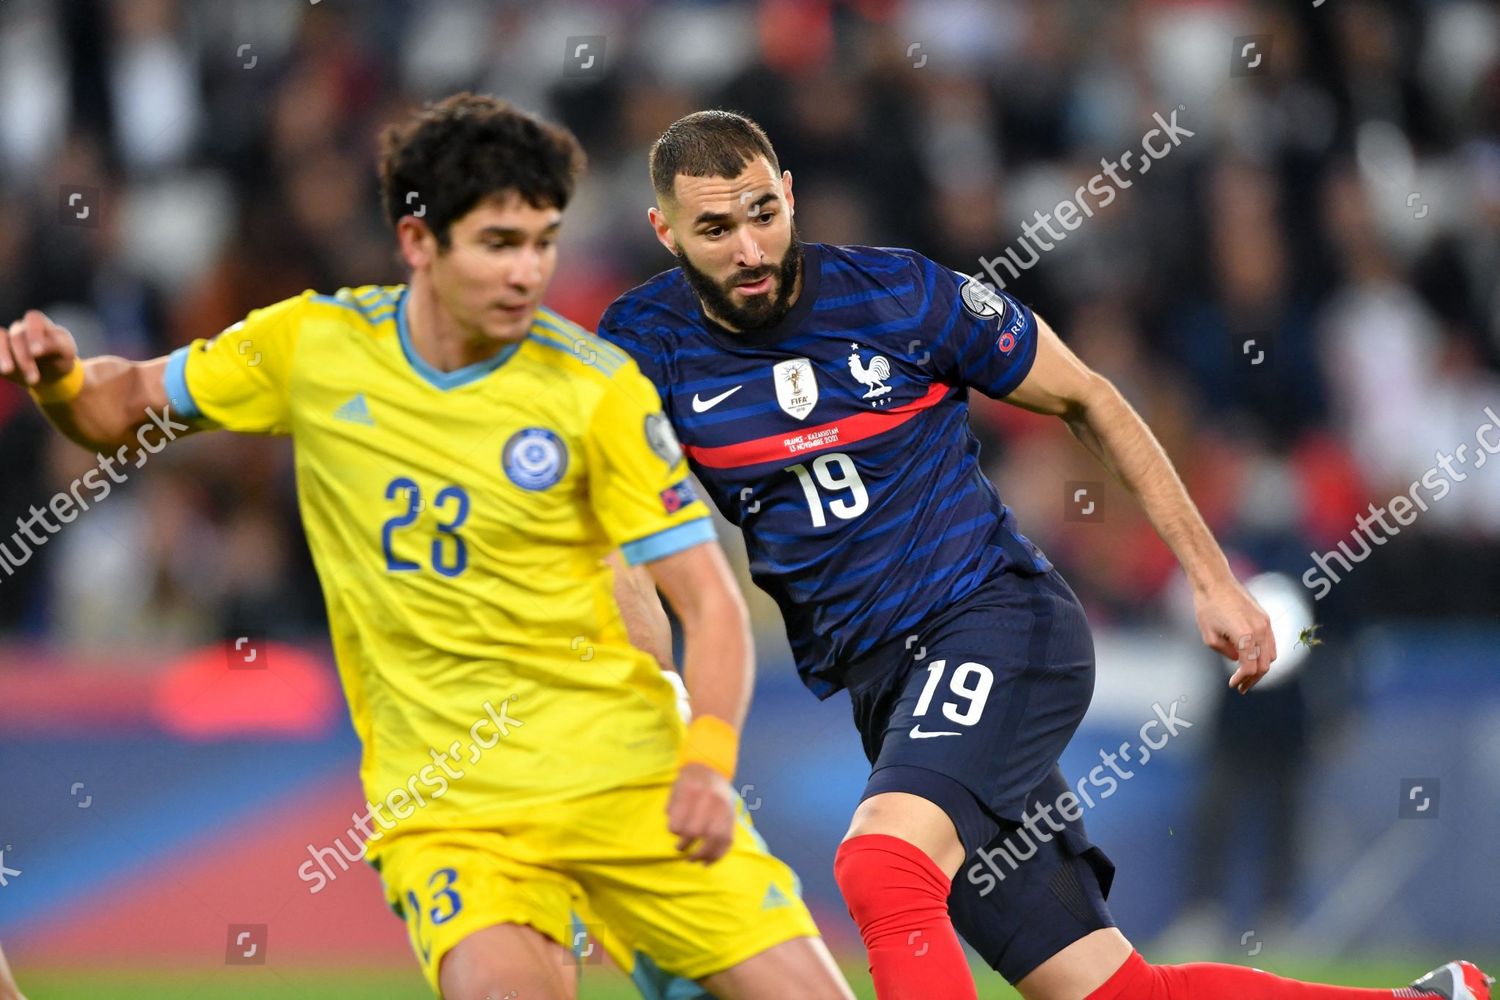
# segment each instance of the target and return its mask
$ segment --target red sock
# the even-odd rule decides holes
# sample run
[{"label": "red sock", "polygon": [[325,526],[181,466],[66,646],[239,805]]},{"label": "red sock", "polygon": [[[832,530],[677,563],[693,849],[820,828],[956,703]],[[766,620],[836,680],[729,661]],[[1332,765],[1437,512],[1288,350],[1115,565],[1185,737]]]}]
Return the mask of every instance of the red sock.
[{"label": "red sock", "polygon": [[1086,1000],[1197,1000],[1201,998],[1233,998],[1237,1000],[1392,1000],[1396,998],[1432,998],[1409,988],[1393,989],[1354,988],[1302,983],[1244,967],[1206,963],[1171,966],[1152,966],[1137,952],[1110,979]]},{"label": "red sock", "polygon": [[947,904],[952,882],[927,855],[909,843],[893,836],[875,834],[858,836],[840,844],[834,866],[836,879],[866,947],[878,1000],[925,1000],[938,996],[950,1000],[970,1000],[977,996],[968,963],[949,917]]}]

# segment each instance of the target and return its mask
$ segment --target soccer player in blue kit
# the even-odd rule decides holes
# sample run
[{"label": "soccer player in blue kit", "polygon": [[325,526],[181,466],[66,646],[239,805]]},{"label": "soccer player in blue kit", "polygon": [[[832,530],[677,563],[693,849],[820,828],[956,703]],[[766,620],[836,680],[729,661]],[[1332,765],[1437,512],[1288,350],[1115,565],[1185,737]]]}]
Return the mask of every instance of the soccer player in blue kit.
[{"label": "soccer player in blue kit", "polygon": [[[955,929],[1028,1000],[1119,1000],[1183,998],[1350,1000],[1412,996],[1491,1000],[1485,975],[1468,963],[1450,963],[1400,991],[1306,985],[1236,965],[1149,965],[1114,926],[1105,902],[1115,867],[1087,838],[1078,803],[1056,764],[1091,701],[1094,648],[1082,607],[1053,565],[1019,530],[1015,516],[982,473],[967,419],[968,389],[1060,419],[1132,492],[1188,574],[1203,642],[1238,663],[1229,684],[1245,694],[1277,656],[1267,616],[1238,581],[1150,430],[1107,379],[1087,368],[1040,318],[1017,300],[908,250],[802,244],[794,227],[792,183],[760,127],[737,113],[704,110],[673,123],[651,148],[652,227],[680,265],[617,299],[602,319],[599,334],[628,351],[657,388],[694,472],[725,517],[743,529],[754,580],[778,601],[803,682],[822,699],[846,687],[872,772],[834,864],[837,881],[866,946],[879,998],[963,998],[977,995]],[[967,856],[1016,830],[1030,815],[1037,851],[1002,878],[955,878]]]}]

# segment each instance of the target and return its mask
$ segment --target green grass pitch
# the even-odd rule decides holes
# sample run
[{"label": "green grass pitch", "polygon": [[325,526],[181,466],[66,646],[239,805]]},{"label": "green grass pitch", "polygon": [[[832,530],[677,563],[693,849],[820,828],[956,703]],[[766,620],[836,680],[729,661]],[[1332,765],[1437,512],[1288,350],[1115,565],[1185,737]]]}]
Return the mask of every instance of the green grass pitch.
[{"label": "green grass pitch", "polygon": [[[308,1000],[423,1000],[431,997],[415,968],[367,970],[284,969],[262,966],[167,972],[118,971],[114,972],[17,968],[17,976],[28,1000]],[[1434,956],[1401,961],[1385,956],[1367,961],[1353,959],[1329,964],[1306,960],[1285,962],[1263,961],[1258,967],[1286,976],[1350,986],[1391,987],[1402,985],[1451,956]],[[579,1000],[635,1000],[639,997],[623,975],[614,969],[585,968]],[[988,970],[975,968],[983,1000],[1009,1000],[1018,996]],[[844,969],[861,1000],[875,997],[866,970],[858,964],[845,962]]]}]

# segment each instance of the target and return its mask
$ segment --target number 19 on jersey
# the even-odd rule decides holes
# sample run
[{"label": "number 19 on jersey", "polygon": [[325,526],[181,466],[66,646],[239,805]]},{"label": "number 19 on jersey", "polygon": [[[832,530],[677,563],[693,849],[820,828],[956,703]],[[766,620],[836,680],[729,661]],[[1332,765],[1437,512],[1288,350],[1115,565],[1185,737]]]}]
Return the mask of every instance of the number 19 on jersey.
[{"label": "number 19 on jersey", "polygon": [[820,490],[835,493],[848,492],[849,496],[835,496],[827,502],[827,509],[840,519],[850,520],[865,512],[869,506],[869,495],[852,458],[844,453],[830,453],[816,458],[809,466],[799,463],[785,469],[798,477],[809,505],[812,523],[816,527],[826,527],[825,502]]}]

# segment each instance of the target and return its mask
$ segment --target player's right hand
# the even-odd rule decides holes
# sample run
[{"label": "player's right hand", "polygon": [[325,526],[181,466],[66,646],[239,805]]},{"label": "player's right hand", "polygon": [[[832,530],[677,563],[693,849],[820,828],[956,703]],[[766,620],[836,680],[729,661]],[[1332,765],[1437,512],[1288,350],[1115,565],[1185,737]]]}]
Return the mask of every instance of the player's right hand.
[{"label": "player's right hand", "polygon": [[71,333],[37,310],[29,310],[22,319],[10,324],[7,334],[0,337],[0,377],[21,386],[32,387],[59,379],[68,374],[78,362],[77,344]]},{"label": "player's right hand", "polygon": [[728,781],[718,772],[703,764],[687,763],[682,766],[667,806],[669,831],[678,837],[677,850],[686,853],[689,859],[711,865],[727,853],[733,841],[735,826],[734,793]]},{"label": "player's right hand", "polygon": [[1237,664],[1228,686],[1246,695],[1267,673],[1278,654],[1269,616],[1244,586],[1227,573],[1221,582],[1209,590],[1195,595],[1196,616],[1204,643]]}]

